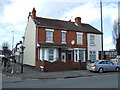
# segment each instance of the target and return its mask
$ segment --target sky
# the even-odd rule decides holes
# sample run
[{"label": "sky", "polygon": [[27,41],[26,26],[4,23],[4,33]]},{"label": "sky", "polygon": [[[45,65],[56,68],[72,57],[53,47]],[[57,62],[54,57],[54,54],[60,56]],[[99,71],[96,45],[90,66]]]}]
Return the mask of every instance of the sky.
[{"label": "sky", "polygon": [[[87,23],[93,26],[99,30],[101,30],[100,25],[100,4],[100,0],[0,0],[0,50],[1,48],[3,43],[7,42],[9,44],[9,48],[12,49],[12,45],[14,45],[20,41],[24,35],[27,23],[28,17],[27,19],[29,12],[33,11],[32,10],[34,6],[35,7],[37,16],[47,18],[55,19],[66,20],[67,21],[71,19],[73,22],[75,17],[81,17],[81,22],[83,23]],[[113,45],[112,35],[113,25],[114,21],[118,19],[118,1],[120,0],[102,0],[103,10],[103,31],[104,35],[103,36],[104,40],[103,42],[104,50],[114,49],[115,47],[114,43]],[[13,39],[14,37],[14,41]]]}]

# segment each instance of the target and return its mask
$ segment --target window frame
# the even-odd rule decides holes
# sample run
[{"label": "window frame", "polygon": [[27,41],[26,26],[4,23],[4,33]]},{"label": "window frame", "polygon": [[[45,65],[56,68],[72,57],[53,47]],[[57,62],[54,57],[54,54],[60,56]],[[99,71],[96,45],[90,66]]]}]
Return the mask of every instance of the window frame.
[{"label": "window frame", "polygon": [[[96,51],[89,51],[89,56],[90,60],[94,61],[95,59],[96,61]],[[91,57],[92,57],[92,58],[91,59]]]},{"label": "window frame", "polygon": [[77,32],[77,44],[79,45],[83,45],[83,33],[79,32]]},{"label": "window frame", "polygon": [[[61,31],[62,33],[62,41],[61,39],[62,43],[66,43],[66,31]],[[63,35],[64,35],[64,36],[63,37]]]},{"label": "window frame", "polygon": [[[53,32],[55,31],[53,29],[46,29],[46,42],[50,42],[53,43]],[[51,38],[50,40],[48,38]],[[49,32],[49,34],[48,33]],[[51,33],[51,34],[50,33]],[[50,35],[49,35],[50,34]]]},{"label": "window frame", "polygon": [[90,35],[90,45],[95,45],[95,35]]},{"label": "window frame", "polygon": [[[53,61],[54,61],[54,49],[48,49],[48,61]],[[50,59],[51,55],[52,57],[53,59],[51,60]],[[52,50],[52,55],[50,52],[50,50]]]}]

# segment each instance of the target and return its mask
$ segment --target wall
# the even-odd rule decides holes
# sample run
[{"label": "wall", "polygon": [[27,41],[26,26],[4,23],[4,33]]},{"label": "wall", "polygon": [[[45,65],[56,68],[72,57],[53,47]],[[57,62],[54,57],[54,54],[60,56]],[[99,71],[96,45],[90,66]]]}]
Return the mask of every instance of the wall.
[{"label": "wall", "polygon": [[[86,48],[87,46],[86,41],[87,43],[86,37],[87,39],[86,33],[83,33],[83,45],[78,45],[76,44],[77,42],[77,36],[76,31],[67,31],[66,34],[66,41],[68,45],[72,48],[72,47],[77,48]],[[65,31],[63,30],[54,30],[53,35],[53,42],[56,43],[61,43],[62,39],[62,35],[61,31]],[[38,41],[43,42],[47,41],[46,40],[46,32],[45,28],[39,28],[38,33],[39,33],[38,36]],[[71,41],[74,40],[75,42],[75,45],[71,45]]]},{"label": "wall", "polygon": [[[70,47],[79,48],[86,48],[87,47],[86,42],[86,33],[83,33],[83,45],[78,45],[77,42],[77,35],[76,31],[68,31],[67,34],[67,42]],[[75,44],[73,45],[71,45],[71,41],[74,40],[75,42]]]},{"label": "wall", "polygon": [[36,47],[35,49],[36,45],[36,27],[33,20],[32,20],[30,16],[25,32],[25,39],[24,44],[25,48],[24,53],[24,58],[23,63],[28,65],[35,66],[35,62],[36,52]]},{"label": "wall", "polygon": [[49,71],[47,72],[56,71],[60,71],[73,70],[78,70],[85,69],[85,63],[76,62],[70,61],[64,62],[58,61],[54,61],[56,62],[51,63],[47,61],[44,61],[40,63],[44,63],[43,67],[44,65],[44,71]]},{"label": "wall", "polygon": [[[89,54],[90,51],[96,51],[96,59],[99,59],[99,51],[103,50],[102,49],[101,44],[101,35],[99,34],[87,34],[87,40],[88,46],[87,44],[88,48],[88,61],[90,59]],[[90,45],[90,35],[95,35],[95,45]]]}]

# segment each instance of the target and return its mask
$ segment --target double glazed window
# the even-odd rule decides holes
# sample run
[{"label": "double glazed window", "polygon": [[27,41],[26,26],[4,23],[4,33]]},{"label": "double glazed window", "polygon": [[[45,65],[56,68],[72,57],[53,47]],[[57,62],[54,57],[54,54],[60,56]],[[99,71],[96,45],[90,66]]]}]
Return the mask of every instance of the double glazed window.
[{"label": "double glazed window", "polygon": [[83,50],[74,50],[74,61],[77,62],[80,60],[81,62],[85,62],[85,51]]},{"label": "double glazed window", "polygon": [[77,32],[77,44],[81,45],[82,43],[83,45],[83,33]]},{"label": "double glazed window", "polygon": [[53,49],[49,49],[49,57],[48,58],[50,61],[54,59],[54,50]]},{"label": "double glazed window", "polygon": [[90,60],[96,60],[96,52],[94,51],[90,51]]},{"label": "double glazed window", "polygon": [[64,31],[62,31],[62,42],[66,42],[66,32]]},{"label": "double glazed window", "polygon": [[46,41],[49,42],[53,42],[53,31],[55,30],[50,29],[46,29]]},{"label": "double glazed window", "polygon": [[95,45],[95,36],[94,35],[90,35],[90,45]]}]

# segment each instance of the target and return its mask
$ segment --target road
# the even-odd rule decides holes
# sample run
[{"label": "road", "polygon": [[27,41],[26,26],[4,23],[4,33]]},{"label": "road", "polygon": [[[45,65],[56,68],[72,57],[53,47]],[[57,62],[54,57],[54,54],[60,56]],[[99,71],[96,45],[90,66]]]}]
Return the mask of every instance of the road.
[{"label": "road", "polygon": [[65,79],[57,79],[47,80],[49,79],[43,80],[34,80],[33,78],[33,80],[18,78],[20,77],[10,77],[3,75],[3,80],[2,84],[3,88],[118,88],[118,73],[110,73],[112,74],[103,75],[105,74],[101,75],[86,77],[73,78]]}]

